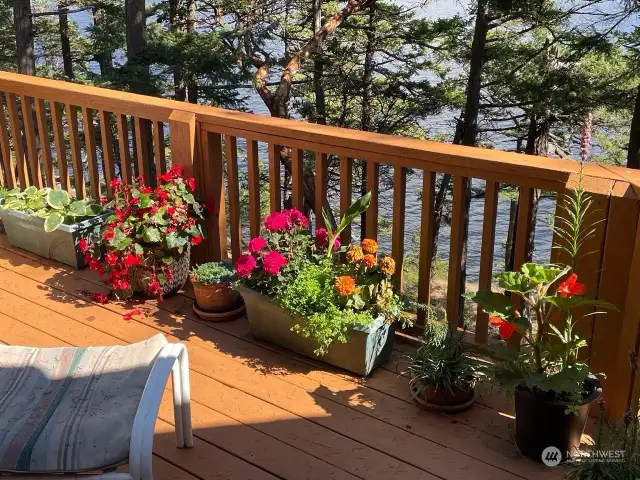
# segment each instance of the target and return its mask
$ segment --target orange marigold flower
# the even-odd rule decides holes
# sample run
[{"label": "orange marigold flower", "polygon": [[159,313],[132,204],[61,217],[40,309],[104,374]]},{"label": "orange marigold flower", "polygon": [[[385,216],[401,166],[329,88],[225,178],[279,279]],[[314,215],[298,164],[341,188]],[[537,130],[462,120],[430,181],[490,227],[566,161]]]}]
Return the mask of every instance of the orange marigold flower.
[{"label": "orange marigold flower", "polygon": [[346,258],[348,262],[353,264],[358,263],[363,260],[363,252],[361,247],[356,245],[351,245],[348,249],[346,253]]},{"label": "orange marigold flower", "polygon": [[356,288],[355,283],[355,279],[350,276],[341,276],[336,278],[334,283],[334,287],[337,293],[342,296],[347,296],[354,292]]},{"label": "orange marigold flower", "polygon": [[384,274],[389,276],[394,274],[395,270],[395,262],[392,257],[386,256],[380,260],[380,269]]},{"label": "orange marigold flower", "polygon": [[370,254],[366,254],[363,258],[361,263],[367,268],[370,268],[376,265],[376,260],[374,256]]},{"label": "orange marigold flower", "polygon": [[373,255],[377,253],[378,249],[378,245],[376,241],[372,239],[363,239],[361,243],[361,246],[364,253]]}]

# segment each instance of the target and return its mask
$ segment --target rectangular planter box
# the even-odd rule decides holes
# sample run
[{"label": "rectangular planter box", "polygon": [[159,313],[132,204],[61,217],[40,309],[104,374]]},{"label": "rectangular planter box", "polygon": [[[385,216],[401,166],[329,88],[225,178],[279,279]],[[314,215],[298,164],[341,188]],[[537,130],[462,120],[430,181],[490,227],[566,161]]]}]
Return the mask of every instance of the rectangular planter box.
[{"label": "rectangular planter box", "polygon": [[13,210],[3,210],[0,214],[10,244],[36,254],[42,257],[49,258],[79,269],[86,266],[82,255],[77,246],[79,238],[86,237],[110,215],[108,212],[72,225],[64,224],[54,231],[48,233],[44,231],[44,219]]},{"label": "rectangular planter box", "polygon": [[318,346],[316,341],[293,332],[290,328],[305,320],[287,314],[283,309],[274,303],[266,296],[245,287],[237,287],[245,302],[248,320],[251,332],[254,337],[279,345],[295,352],[311,358],[317,359],[360,375],[366,376],[375,368],[389,359],[391,355],[394,339],[395,324],[387,324],[381,316],[371,326],[351,328],[348,334],[348,342],[344,344],[339,342],[332,344],[325,356],[317,357],[313,352]]}]

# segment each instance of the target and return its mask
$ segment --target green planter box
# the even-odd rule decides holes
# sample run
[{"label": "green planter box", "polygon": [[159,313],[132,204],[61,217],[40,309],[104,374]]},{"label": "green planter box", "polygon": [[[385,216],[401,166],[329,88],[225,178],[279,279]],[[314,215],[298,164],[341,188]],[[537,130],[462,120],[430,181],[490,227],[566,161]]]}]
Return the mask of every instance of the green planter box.
[{"label": "green planter box", "polygon": [[248,320],[251,332],[254,337],[279,345],[302,355],[312,358],[317,359],[360,375],[367,376],[378,366],[388,360],[391,355],[394,339],[395,324],[387,324],[381,316],[370,327],[351,328],[348,335],[349,339],[345,344],[337,342],[331,345],[327,353],[320,357],[315,356],[313,352],[319,345],[312,339],[306,338],[292,331],[290,328],[304,320],[289,315],[280,307],[274,303],[266,296],[245,287],[237,287],[245,302]]},{"label": "green planter box", "polygon": [[48,233],[44,231],[44,219],[13,210],[6,210],[0,212],[5,231],[10,244],[36,254],[42,257],[49,258],[79,269],[86,266],[82,254],[77,247],[77,243],[80,238],[89,236],[97,226],[103,223],[110,213],[103,214],[72,225],[64,224],[54,231]]}]

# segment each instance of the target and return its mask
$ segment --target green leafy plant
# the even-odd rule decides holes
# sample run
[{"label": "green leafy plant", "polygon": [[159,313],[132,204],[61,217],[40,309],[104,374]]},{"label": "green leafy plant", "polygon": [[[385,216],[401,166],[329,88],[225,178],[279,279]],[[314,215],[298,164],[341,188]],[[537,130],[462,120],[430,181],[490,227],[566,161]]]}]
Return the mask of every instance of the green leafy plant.
[{"label": "green leafy plant", "polygon": [[194,266],[190,272],[191,281],[206,285],[218,284],[231,282],[235,280],[235,273],[232,267],[223,262],[209,262]]},{"label": "green leafy plant", "polygon": [[[585,225],[592,203],[590,196],[583,191],[579,174],[578,187],[569,193],[562,203],[564,216],[556,230],[563,243],[555,246],[567,254],[571,260],[571,265],[542,265],[534,263],[525,263],[518,272],[502,272],[493,276],[501,292],[481,291],[469,296],[489,315],[491,325],[498,327],[501,338],[506,341],[515,333],[520,335],[523,343],[519,350],[508,348],[497,348],[495,353],[505,359],[495,365],[494,377],[498,383],[509,390],[524,388],[539,396],[567,403],[566,413],[576,412],[584,396],[590,393],[587,380],[591,373],[587,365],[579,359],[579,352],[588,343],[578,335],[575,327],[580,318],[575,318],[574,311],[581,307],[596,307],[615,309],[611,303],[585,296],[586,286],[578,281],[578,276],[572,272],[586,242],[593,233],[593,225]],[[522,298],[522,307],[516,310],[513,302],[515,297]]]},{"label": "green leafy plant", "polygon": [[408,356],[409,364],[405,373],[409,373],[411,385],[420,393],[432,385],[438,389],[444,389],[453,394],[455,389],[466,390],[474,386],[479,379],[485,376],[485,369],[482,363],[472,356],[471,348],[464,342],[464,332],[454,331],[448,328],[446,321],[440,321],[431,318],[425,325],[424,336],[424,343],[419,347],[414,355]]},{"label": "green leafy plant", "polygon": [[0,206],[1,210],[14,210],[45,219],[44,228],[45,232],[51,232],[57,229],[62,224],[72,224],[103,213],[103,207],[93,199],[73,200],[66,191],[47,188],[39,190],[33,185],[22,191],[16,188],[6,192],[4,196],[4,201]]}]

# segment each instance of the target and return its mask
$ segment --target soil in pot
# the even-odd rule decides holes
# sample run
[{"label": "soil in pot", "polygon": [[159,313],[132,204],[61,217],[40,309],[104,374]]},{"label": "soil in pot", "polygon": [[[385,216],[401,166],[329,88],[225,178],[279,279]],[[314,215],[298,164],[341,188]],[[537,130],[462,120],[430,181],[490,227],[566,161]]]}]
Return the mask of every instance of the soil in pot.
[{"label": "soil in pot", "polygon": [[415,383],[411,383],[410,387],[412,396],[416,402],[425,408],[432,410],[452,413],[462,411],[471,407],[475,401],[475,392],[474,388],[470,386],[466,388],[455,387],[453,390],[433,385],[429,386],[420,392],[418,387]]},{"label": "soil in pot", "polygon": [[581,437],[585,427],[591,405],[599,399],[602,393],[601,387],[598,381],[594,378],[585,383],[586,394],[576,414],[572,413],[566,414],[566,404],[548,396],[537,395],[525,388],[517,387],[515,393],[516,427],[516,443],[521,453],[534,461],[542,463],[542,452],[548,447],[555,447],[560,451],[563,463],[568,457],[575,454],[580,445]]},{"label": "soil in pot", "polygon": [[197,305],[200,310],[212,312],[223,312],[232,309],[237,302],[239,296],[238,292],[231,289],[231,283],[209,284],[204,284],[197,282],[192,282]]}]

